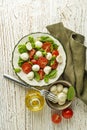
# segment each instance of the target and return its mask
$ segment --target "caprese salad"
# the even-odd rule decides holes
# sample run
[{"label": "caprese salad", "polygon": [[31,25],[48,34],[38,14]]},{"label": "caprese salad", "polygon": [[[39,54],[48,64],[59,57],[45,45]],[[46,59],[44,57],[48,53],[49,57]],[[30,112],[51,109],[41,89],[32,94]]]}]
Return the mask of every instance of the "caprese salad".
[{"label": "caprese salad", "polygon": [[58,71],[57,69],[60,63],[61,65],[63,61],[63,60],[62,56],[59,51],[58,49],[59,47],[50,36],[42,36],[35,38],[33,36],[29,36],[27,41],[25,43],[21,44],[20,43],[17,47],[19,55],[19,58],[17,60],[18,68],[14,68],[14,69],[16,73],[20,73],[22,70],[24,74],[25,73],[28,79],[28,80],[32,80],[34,79],[38,82],[42,80],[44,80],[46,84],[47,83],[49,82],[49,79],[52,79],[56,77],[57,75],[57,71]]}]

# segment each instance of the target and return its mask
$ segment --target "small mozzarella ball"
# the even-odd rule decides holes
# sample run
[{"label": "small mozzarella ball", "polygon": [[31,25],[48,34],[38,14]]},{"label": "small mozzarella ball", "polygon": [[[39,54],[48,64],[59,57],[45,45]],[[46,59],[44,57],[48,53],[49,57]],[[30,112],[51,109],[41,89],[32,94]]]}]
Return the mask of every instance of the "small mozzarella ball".
[{"label": "small mozzarella ball", "polygon": [[61,54],[60,56],[59,54],[56,58],[57,62],[61,64],[63,61]]},{"label": "small mozzarella ball", "polygon": [[42,52],[41,51],[37,51],[36,54],[39,58],[40,57],[42,56]]},{"label": "small mozzarella ball", "polygon": [[64,102],[58,102],[59,105],[64,105],[65,104],[65,100]]},{"label": "small mozzarella ball", "polygon": [[27,76],[29,80],[32,80],[34,77],[34,72],[32,71],[28,73]]},{"label": "small mozzarella ball", "polygon": [[35,71],[39,71],[40,67],[40,66],[36,64],[32,66],[32,70]]},{"label": "small mozzarella ball", "polygon": [[30,42],[29,41],[26,45],[27,50],[32,50],[32,47]]},{"label": "small mozzarella ball", "polygon": [[48,52],[46,56],[47,59],[50,60],[51,60],[52,56],[52,54]]},{"label": "small mozzarella ball", "polygon": [[54,93],[52,94],[57,95],[57,91],[53,91],[50,93]]},{"label": "small mozzarella ball", "polygon": [[26,53],[22,53],[20,56],[21,59],[25,61],[29,59],[29,57],[28,53],[24,52]]},{"label": "small mozzarella ball", "polygon": [[36,41],[35,44],[36,47],[42,47],[43,43],[39,41]]},{"label": "small mozzarella ball", "polygon": [[50,89],[51,93],[52,92],[56,91],[56,85],[53,85]]},{"label": "small mozzarella ball", "polygon": [[64,92],[66,95],[68,92],[68,88],[66,87],[62,89],[64,90],[61,92]]},{"label": "small mozzarella ball", "polygon": [[59,102],[63,102],[66,101],[67,97],[68,96],[64,93],[62,92],[58,94],[58,100]]},{"label": "small mozzarella ball", "polygon": [[63,89],[63,85],[61,84],[57,84],[57,92],[61,92]]},{"label": "small mozzarella ball", "polygon": [[45,74],[49,74],[51,70],[51,67],[50,66],[46,66],[44,69]]}]

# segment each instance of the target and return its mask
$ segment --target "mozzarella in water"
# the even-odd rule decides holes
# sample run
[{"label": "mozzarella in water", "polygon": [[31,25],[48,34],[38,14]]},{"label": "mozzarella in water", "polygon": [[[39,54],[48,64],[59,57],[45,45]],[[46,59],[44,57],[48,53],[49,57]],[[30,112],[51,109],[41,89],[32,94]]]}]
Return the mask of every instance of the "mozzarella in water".
[{"label": "mozzarella in water", "polygon": [[49,74],[51,70],[51,67],[50,66],[46,66],[44,69],[45,74]]},{"label": "mozzarella in water", "polygon": [[40,67],[40,66],[36,64],[32,66],[32,70],[35,71],[39,71]]},{"label": "mozzarella in water", "polygon": [[57,62],[61,64],[63,61],[61,54],[60,56],[59,54],[56,58]]},{"label": "mozzarella in water", "polygon": [[22,53],[20,56],[21,59],[25,61],[29,59],[29,57],[28,53],[24,52],[26,53]]},{"label": "mozzarella in water", "polygon": [[66,95],[68,92],[68,88],[66,86],[64,89],[63,87],[63,91]]},{"label": "mozzarella in water", "polygon": [[63,85],[61,84],[57,84],[57,91],[60,92],[63,90]]},{"label": "mozzarella in water", "polygon": [[62,92],[58,94],[58,101],[61,102],[65,102],[67,98],[67,95],[64,93]]},{"label": "mozzarella in water", "polygon": [[53,85],[50,89],[51,93],[52,92],[56,91],[56,85]]},{"label": "mozzarella in water", "polygon": [[32,71],[28,73],[27,76],[29,80],[32,80],[34,77],[34,72]]},{"label": "mozzarella in water", "polygon": [[29,41],[26,45],[27,50],[32,50],[32,47],[30,42]]},{"label": "mozzarella in water", "polygon": [[36,47],[42,47],[42,45],[43,43],[39,41],[36,41],[35,44]]},{"label": "mozzarella in water", "polygon": [[41,51],[37,51],[36,54],[39,58],[40,57],[42,56],[42,52]]},{"label": "mozzarella in water", "polygon": [[52,56],[52,54],[48,52],[46,56],[47,59],[50,60],[51,60]]}]

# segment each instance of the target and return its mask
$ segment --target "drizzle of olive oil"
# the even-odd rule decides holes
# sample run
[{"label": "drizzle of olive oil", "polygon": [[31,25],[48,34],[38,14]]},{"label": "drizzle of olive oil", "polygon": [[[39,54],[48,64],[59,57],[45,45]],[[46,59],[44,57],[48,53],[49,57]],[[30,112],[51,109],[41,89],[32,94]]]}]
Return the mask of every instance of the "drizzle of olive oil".
[{"label": "drizzle of olive oil", "polygon": [[28,109],[32,111],[38,111],[42,109],[44,105],[44,103],[45,101],[43,96],[41,96],[40,92],[32,89],[30,90],[29,90],[25,98],[25,104]]}]

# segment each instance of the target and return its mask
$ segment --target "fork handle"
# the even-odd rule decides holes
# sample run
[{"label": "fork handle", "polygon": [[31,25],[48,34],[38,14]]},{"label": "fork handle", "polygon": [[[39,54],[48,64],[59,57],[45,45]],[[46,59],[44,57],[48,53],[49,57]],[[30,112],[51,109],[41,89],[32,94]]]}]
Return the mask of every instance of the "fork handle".
[{"label": "fork handle", "polygon": [[30,88],[30,86],[22,82],[21,82],[18,80],[9,75],[5,74],[3,75],[5,79],[6,78],[19,84],[26,87],[26,88]]},{"label": "fork handle", "polygon": [[27,88],[31,88],[40,92],[40,90],[27,84],[19,81],[20,80],[18,80],[7,74],[2,75],[5,77],[3,78],[6,78],[19,84],[26,87]]}]

